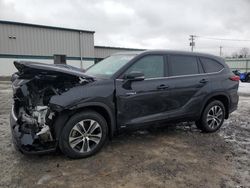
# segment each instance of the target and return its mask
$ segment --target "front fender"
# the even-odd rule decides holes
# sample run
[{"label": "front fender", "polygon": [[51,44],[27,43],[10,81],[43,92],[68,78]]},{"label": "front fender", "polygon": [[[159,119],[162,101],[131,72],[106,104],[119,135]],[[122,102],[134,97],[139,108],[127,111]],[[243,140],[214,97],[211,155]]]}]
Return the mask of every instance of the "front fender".
[{"label": "front fender", "polygon": [[59,140],[61,133],[62,130],[67,121],[69,120],[71,116],[80,111],[86,109],[92,109],[96,107],[99,107],[105,110],[109,117],[110,123],[109,130],[110,128],[110,137],[112,138],[116,130],[116,126],[115,115],[114,110],[110,109],[107,105],[99,102],[90,102],[88,103],[84,103],[74,106],[70,109],[59,113],[56,118],[54,122],[54,134],[56,138],[57,142]]},{"label": "front fender", "polygon": [[[61,116],[70,116],[67,118],[58,118],[55,123],[56,136],[60,135],[60,124],[62,125],[62,121],[65,121],[64,125],[70,117],[72,112],[73,114],[80,111],[80,109],[98,107],[104,109],[109,118],[110,122],[110,132],[112,136],[116,128],[115,113],[114,90],[114,80],[98,80],[87,84],[74,87],[65,92],[60,95],[56,95],[51,97],[49,105],[52,111],[57,112]],[[61,123],[56,123],[60,121]]]}]

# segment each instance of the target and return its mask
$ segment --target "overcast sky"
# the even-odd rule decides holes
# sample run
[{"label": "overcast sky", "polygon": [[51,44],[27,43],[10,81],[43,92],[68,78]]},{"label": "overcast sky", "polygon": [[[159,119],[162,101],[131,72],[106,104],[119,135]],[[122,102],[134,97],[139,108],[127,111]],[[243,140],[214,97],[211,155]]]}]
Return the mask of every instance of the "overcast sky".
[{"label": "overcast sky", "polygon": [[[250,0],[147,0],[59,0],[0,0],[0,20],[6,20],[65,27],[69,27],[96,31],[95,36],[95,44],[98,45],[142,48],[190,50],[188,38],[190,34],[201,36],[221,38],[246,39],[250,40]],[[224,55],[230,54],[242,47],[250,47],[250,42],[232,42],[212,40],[201,38],[196,38],[196,44],[195,51],[203,51],[219,55],[219,45],[223,46]]]}]

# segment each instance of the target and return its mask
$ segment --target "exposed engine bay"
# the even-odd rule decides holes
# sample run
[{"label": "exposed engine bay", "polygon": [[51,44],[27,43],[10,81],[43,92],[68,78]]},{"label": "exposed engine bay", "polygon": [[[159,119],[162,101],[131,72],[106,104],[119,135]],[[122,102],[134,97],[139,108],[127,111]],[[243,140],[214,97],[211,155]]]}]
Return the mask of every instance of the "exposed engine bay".
[{"label": "exposed engine bay", "polygon": [[[13,96],[14,103],[12,113],[14,113],[16,117],[17,122],[19,126],[16,131],[20,133],[18,138],[22,140],[21,142],[25,148],[25,150],[41,150],[38,148],[43,146],[47,148],[54,147],[55,140],[54,136],[53,123],[55,116],[56,118],[57,113],[50,104],[50,100],[52,96],[62,95],[61,94],[67,91],[71,88],[89,83],[93,79],[81,77],[81,73],[77,73],[78,75],[74,75],[65,73],[65,68],[54,68],[53,65],[50,65],[51,70],[47,70],[45,71],[41,68],[34,69],[30,69],[22,65],[26,63],[15,62],[15,65],[19,71],[12,76]],[[34,64],[36,65],[40,66],[40,64]]]}]

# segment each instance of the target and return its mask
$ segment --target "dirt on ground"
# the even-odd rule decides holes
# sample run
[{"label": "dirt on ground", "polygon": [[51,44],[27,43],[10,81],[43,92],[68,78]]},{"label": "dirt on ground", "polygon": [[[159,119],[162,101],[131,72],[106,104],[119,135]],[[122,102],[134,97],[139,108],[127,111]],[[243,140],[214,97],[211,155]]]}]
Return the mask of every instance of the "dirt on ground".
[{"label": "dirt on ground", "polygon": [[1,166],[0,175],[0,187],[96,187],[175,187],[209,187],[213,188],[218,187],[250,187],[250,97],[240,97],[238,110],[232,114],[229,120],[226,120],[223,126],[218,132],[211,134],[205,134],[196,129],[192,123],[187,123],[172,125],[168,125],[164,128],[149,129],[120,135],[109,141],[97,155],[86,159],[74,160],[67,158],[59,152],[51,154],[39,156],[35,155],[24,155],[14,149],[11,139],[11,135],[9,125],[9,113],[11,105],[11,89],[10,84],[0,83],[0,162]]}]

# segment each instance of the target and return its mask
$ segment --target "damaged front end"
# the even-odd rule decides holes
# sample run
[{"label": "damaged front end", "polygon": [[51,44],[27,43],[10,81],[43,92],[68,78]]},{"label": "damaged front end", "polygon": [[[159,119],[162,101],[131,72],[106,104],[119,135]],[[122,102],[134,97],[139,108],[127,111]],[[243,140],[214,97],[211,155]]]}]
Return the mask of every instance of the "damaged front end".
[{"label": "damaged front end", "polygon": [[13,100],[13,104],[10,117],[10,124],[14,143],[23,153],[43,153],[55,150],[57,145],[56,135],[54,127],[54,122],[59,112],[58,107],[50,105],[50,101],[51,97],[62,94],[70,89],[70,88],[86,84],[94,80],[92,77],[85,76],[81,71],[69,70],[67,68],[50,65],[28,62],[13,62],[18,70],[19,71],[12,76]]}]

